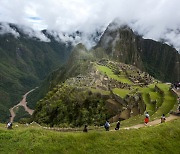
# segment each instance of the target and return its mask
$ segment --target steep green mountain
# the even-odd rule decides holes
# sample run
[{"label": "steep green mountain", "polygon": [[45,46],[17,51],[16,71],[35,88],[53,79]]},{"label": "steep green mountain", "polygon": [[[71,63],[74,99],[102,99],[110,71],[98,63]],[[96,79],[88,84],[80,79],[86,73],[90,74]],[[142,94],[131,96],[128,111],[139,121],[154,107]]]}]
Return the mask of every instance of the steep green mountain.
[{"label": "steep green mountain", "polygon": [[54,38],[43,31],[49,38],[51,42],[43,42],[36,38],[29,37],[23,30],[12,24],[9,24],[9,27],[18,33],[20,37],[15,37],[12,34],[8,33],[0,35],[0,121],[6,120],[9,116],[9,108],[16,104],[20,101],[23,94],[33,88],[39,85],[40,82],[51,72],[65,62],[71,50],[71,46],[61,42],[57,42]]},{"label": "steep green mountain", "polygon": [[171,82],[176,82],[180,80],[180,54],[172,47],[166,44],[158,42],[148,39],[144,39],[140,36],[134,33],[129,27],[125,25],[120,27],[114,22],[108,26],[108,27],[102,36],[97,46],[96,45],[96,50],[103,50],[111,59],[119,61],[124,63],[129,64],[136,66],[142,70],[148,72],[149,74],[162,81]]},{"label": "steep green mountain", "polygon": [[[139,115],[143,115],[146,109],[154,119],[164,114],[168,114],[171,109],[173,108],[176,103],[176,95],[170,90],[170,86],[162,83],[151,76],[132,65],[129,65],[111,60],[98,58],[102,55],[99,55],[94,52],[88,52],[82,44],[78,44],[72,52],[68,61],[63,67],[53,73],[46,81],[46,89],[48,92],[37,99],[42,98],[37,103],[32,119],[41,124],[46,124],[52,126],[70,126],[75,127],[84,125],[86,123],[90,125],[94,124],[97,125],[102,125],[107,118],[112,122],[116,121],[120,118],[122,120]],[[30,100],[36,102],[34,92],[30,96]],[[44,85],[38,89],[37,88],[36,94],[42,90],[44,90]]]}]

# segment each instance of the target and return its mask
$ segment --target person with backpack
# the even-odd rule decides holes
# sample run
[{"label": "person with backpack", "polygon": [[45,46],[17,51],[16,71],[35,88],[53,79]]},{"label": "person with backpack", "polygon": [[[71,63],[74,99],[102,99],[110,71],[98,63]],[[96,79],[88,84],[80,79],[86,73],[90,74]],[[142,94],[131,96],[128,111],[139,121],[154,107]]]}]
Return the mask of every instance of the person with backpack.
[{"label": "person with backpack", "polygon": [[115,130],[119,130],[120,128],[120,122],[118,121],[116,125],[116,126]]},{"label": "person with backpack", "polygon": [[150,120],[150,116],[148,112],[146,112],[145,117],[148,117]]},{"label": "person with backpack", "polygon": [[7,129],[12,129],[12,124],[13,123],[9,122],[7,124]]},{"label": "person with backpack", "polygon": [[161,123],[164,123],[166,119],[165,116],[165,114],[163,114],[161,118]]},{"label": "person with backpack", "polygon": [[109,131],[110,124],[109,121],[106,121],[106,122],[104,126],[106,131]]}]

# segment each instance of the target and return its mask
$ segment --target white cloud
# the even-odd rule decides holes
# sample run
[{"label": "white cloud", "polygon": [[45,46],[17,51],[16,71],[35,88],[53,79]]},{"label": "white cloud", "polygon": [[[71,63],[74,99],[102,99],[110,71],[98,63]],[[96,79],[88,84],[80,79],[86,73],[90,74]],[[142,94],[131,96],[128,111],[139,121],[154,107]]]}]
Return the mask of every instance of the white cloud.
[{"label": "white cloud", "polygon": [[[180,4],[180,0],[113,0],[37,0],[33,0],[29,1],[25,0],[0,0],[0,21],[11,22],[24,25],[29,26],[35,29],[39,29],[46,28],[52,31],[57,31],[57,33],[65,32],[67,33],[71,33],[77,30],[84,32],[86,36],[90,36],[93,33],[100,27],[104,30],[107,25],[116,18],[118,18],[123,22],[127,23],[135,30],[144,35],[145,38],[151,38],[157,40],[161,38],[165,38],[169,43],[173,44],[176,48],[180,48],[179,37],[180,39],[180,33],[177,34],[177,30],[180,26],[180,10],[179,8]],[[29,17],[37,17],[42,20],[33,20]],[[168,34],[167,30],[171,28],[174,32]],[[86,37],[86,42],[88,41],[88,37]]]},{"label": "white cloud", "polygon": [[18,28],[22,29],[24,33],[25,34],[29,36],[30,37],[34,37],[39,39],[40,41],[49,42],[50,40],[40,31],[32,30],[34,29],[25,26],[19,25],[18,24]]},{"label": "white cloud", "polygon": [[17,32],[8,25],[10,24],[5,23],[1,23],[0,28],[0,35],[2,35],[8,33],[13,34],[16,38],[19,37],[19,33]]}]

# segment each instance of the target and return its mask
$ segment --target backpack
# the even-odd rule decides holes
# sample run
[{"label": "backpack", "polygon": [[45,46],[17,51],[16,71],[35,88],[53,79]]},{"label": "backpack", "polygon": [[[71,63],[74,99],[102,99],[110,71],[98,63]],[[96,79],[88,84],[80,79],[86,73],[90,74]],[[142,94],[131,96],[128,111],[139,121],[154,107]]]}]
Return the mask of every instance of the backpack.
[{"label": "backpack", "polygon": [[110,125],[107,121],[104,126],[106,128],[110,127]]}]

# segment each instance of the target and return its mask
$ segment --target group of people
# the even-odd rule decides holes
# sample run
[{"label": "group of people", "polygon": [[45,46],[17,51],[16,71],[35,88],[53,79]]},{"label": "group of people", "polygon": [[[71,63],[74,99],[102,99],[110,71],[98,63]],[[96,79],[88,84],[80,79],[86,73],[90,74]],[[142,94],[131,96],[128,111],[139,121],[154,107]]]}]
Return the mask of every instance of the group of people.
[{"label": "group of people", "polygon": [[[107,119],[104,125],[105,130],[108,131],[109,131],[110,125],[110,123]],[[116,125],[116,126],[115,130],[119,130],[120,128],[120,121],[118,121]],[[85,125],[83,131],[84,132],[88,132],[88,128],[87,127],[89,126]]]},{"label": "group of people", "polygon": [[[150,116],[148,112],[146,112],[145,115],[144,124],[147,125],[150,120]],[[106,131],[109,131],[110,125],[109,121],[106,121],[105,125],[104,126]],[[164,123],[166,120],[165,114],[164,113],[161,117],[161,123]],[[116,124],[116,126],[115,130],[119,130],[120,128],[120,122],[119,120]]]},{"label": "group of people", "polygon": [[[107,120],[104,126],[105,130],[108,131],[109,131],[110,125],[109,121]],[[119,130],[120,128],[120,122],[119,120],[116,124],[115,130]]]},{"label": "group of people", "polygon": [[[148,112],[146,112],[145,115],[144,124],[147,125],[148,124],[150,120],[150,116]],[[108,131],[109,131],[110,127],[110,123],[107,119],[104,125],[105,130]],[[117,121],[116,125],[115,130],[119,130],[120,128],[120,121],[121,120]],[[164,113],[161,117],[161,123],[164,123],[166,120],[165,114]],[[88,132],[87,126],[86,124],[83,130],[83,132]]]},{"label": "group of people", "polygon": [[[148,112],[146,112],[144,122],[145,125],[147,125],[150,119],[150,116]],[[161,123],[164,123],[166,120],[165,115],[164,113],[161,117]]]}]

